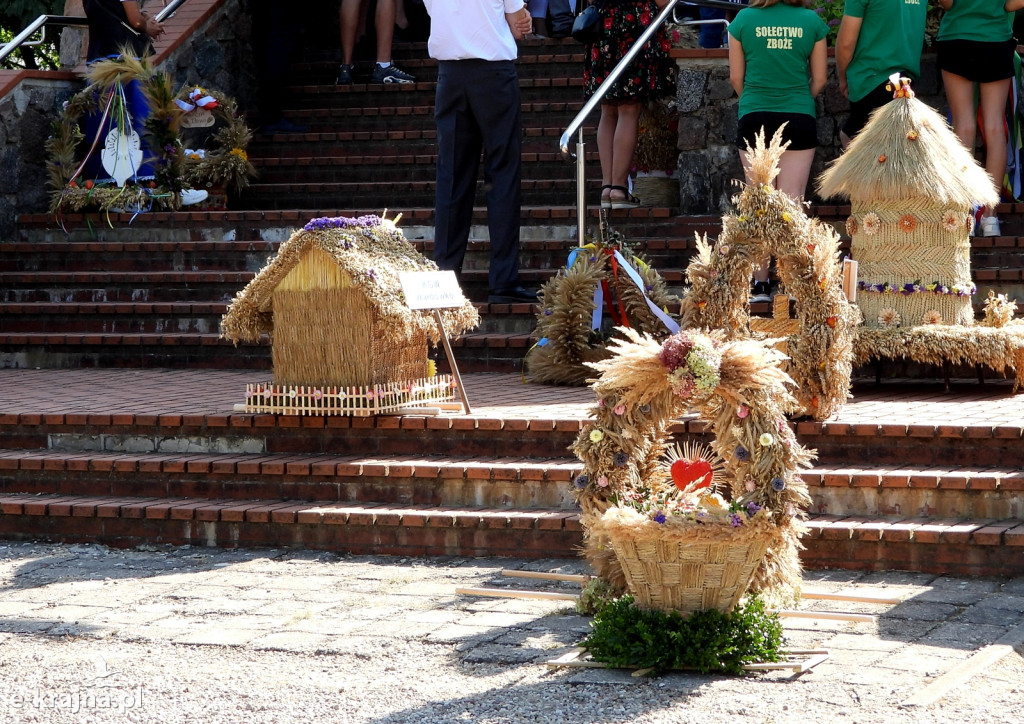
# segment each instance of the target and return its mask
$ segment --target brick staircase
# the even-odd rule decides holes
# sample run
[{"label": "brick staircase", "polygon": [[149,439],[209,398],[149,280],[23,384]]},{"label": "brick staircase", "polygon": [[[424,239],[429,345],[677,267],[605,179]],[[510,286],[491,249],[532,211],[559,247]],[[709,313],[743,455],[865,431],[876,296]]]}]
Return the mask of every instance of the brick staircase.
[{"label": "brick staircase", "polygon": [[[233,346],[217,338],[218,322],[231,296],[247,282],[292,230],[314,216],[402,211],[405,232],[424,253],[430,254],[434,164],[432,103],[435,66],[416,44],[403,47],[397,61],[421,80],[413,86],[333,86],[334,59],[310,60],[295,69],[305,85],[292,87],[293,119],[309,126],[309,133],[258,138],[250,150],[261,177],[230,211],[67,217],[63,229],[45,215],[22,215],[17,238],[0,243],[0,385],[0,535],[15,538],[240,545],[291,545],[408,555],[430,554],[572,556],[582,537],[568,484],[580,464],[566,451],[586,416],[589,391],[523,385],[518,375],[534,324],[531,305],[486,305],[487,230],[482,207],[464,272],[466,292],[480,307],[484,324],[455,345],[475,409],[473,415],[300,418],[238,413],[245,382],[269,380],[270,356],[267,344]],[[814,501],[805,557],[807,565],[1018,575],[1024,567],[1024,443],[1024,419],[1007,383],[955,383],[949,394],[931,379],[874,385],[861,378],[853,401],[834,421],[798,424],[799,439],[820,454],[807,478]],[[580,106],[580,48],[569,41],[530,41],[523,46],[524,182],[522,278],[533,285],[554,275],[575,243],[574,167],[557,154],[557,137]],[[717,234],[719,218],[677,215],[666,207],[613,212],[613,221],[680,291],[695,232]],[[1004,205],[1004,236],[972,242],[974,273],[983,297],[989,286],[1024,300],[1022,243],[1024,206]],[[684,418],[673,431],[679,439],[706,439],[701,422]],[[812,211],[841,228],[846,209],[821,204]],[[595,192],[598,174],[591,127],[588,131],[588,177]]]}]

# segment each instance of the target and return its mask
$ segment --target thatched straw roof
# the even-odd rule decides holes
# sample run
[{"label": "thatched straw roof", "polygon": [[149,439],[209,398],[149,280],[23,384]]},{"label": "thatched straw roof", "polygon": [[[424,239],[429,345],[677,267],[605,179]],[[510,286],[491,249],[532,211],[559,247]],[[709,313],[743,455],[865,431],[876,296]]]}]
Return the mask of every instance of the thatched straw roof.
[{"label": "thatched straw roof", "polygon": [[934,110],[914,97],[900,97],[876,110],[866,126],[854,139],[847,150],[818,178],[818,191],[822,198],[844,196],[856,201],[907,199],[928,200],[937,205],[968,207],[975,203],[994,206],[999,200],[998,193],[988,175],[959,140],[944,119]]},{"label": "thatched straw roof", "polygon": [[[399,272],[436,271],[438,266],[418,253],[391,220],[369,215],[355,219],[342,217],[314,219],[284,242],[276,255],[232,301],[221,323],[221,335],[235,342],[259,340],[260,335],[273,331],[273,292],[289,277],[288,289],[298,291],[328,288],[352,287],[362,291],[381,316],[400,319],[403,324],[422,329],[433,343],[439,341],[440,333],[430,311],[412,311],[406,305],[398,276]],[[468,301],[460,307],[440,311],[448,334],[455,336],[478,325],[480,320],[476,308]],[[323,261],[326,255],[329,264],[309,264],[311,258]],[[288,277],[293,269],[301,273]],[[337,268],[330,268],[331,261]]]}]

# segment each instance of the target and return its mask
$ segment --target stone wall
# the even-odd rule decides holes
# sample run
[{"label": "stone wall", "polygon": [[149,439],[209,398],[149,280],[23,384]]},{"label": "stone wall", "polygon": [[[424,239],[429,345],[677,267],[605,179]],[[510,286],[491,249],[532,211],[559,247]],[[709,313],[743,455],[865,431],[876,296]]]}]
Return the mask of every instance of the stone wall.
[{"label": "stone wall", "polygon": [[[699,50],[693,57],[679,58],[677,93],[679,112],[678,148],[680,152],[678,168],[681,197],[680,208],[683,213],[701,214],[705,213],[720,214],[729,210],[735,190],[731,180],[744,178],[735,141],[738,126],[737,99],[729,81],[728,60],[723,50],[720,57],[708,57]],[[811,199],[818,200],[813,194],[813,181],[829,162],[839,155],[839,129],[846,120],[849,106],[847,99],[840,93],[835,73],[834,59],[829,59],[829,82],[817,100],[819,146],[811,174]],[[926,54],[922,60],[921,79],[913,86],[920,99],[945,112],[946,103],[934,62],[934,55]]]},{"label": "stone wall", "polygon": [[[66,72],[48,77],[28,77],[0,99],[0,241],[13,238],[16,213],[44,212],[48,207],[49,190],[46,185],[45,142],[64,102],[82,88],[82,82],[68,79]],[[235,97],[242,108],[251,107],[255,92],[254,64],[251,55],[251,25],[248,7],[251,0],[226,0],[197,31],[191,34],[160,63],[160,67],[171,75],[175,88],[188,83],[216,89]],[[80,41],[72,41],[62,54],[81,49]]]}]

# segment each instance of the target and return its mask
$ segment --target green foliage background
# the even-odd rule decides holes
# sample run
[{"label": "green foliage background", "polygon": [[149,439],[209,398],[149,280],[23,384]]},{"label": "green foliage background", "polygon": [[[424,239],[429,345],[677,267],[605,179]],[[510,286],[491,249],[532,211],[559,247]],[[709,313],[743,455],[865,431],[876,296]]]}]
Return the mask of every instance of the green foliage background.
[{"label": "green foliage background", "polygon": [[717,672],[738,675],[744,672],[743,665],[750,663],[779,661],[782,656],[783,641],[782,626],[777,615],[768,613],[762,601],[754,596],[727,614],[713,609],[697,611],[684,618],[676,611],[643,610],[635,606],[632,596],[627,595],[609,602],[599,609],[592,624],[592,633],[583,643],[595,660],[605,662],[615,668],[652,668],[658,673],[673,669],[696,669],[702,673]]},{"label": "green foliage background", "polygon": [[[3,0],[0,4],[0,43],[6,43],[19,33],[40,14],[63,14],[65,0]],[[3,68],[56,69],[59,64],[58,58],[59,30],[52,29],[47,32],[47,42],[39,46],[23,47],[11,55],[2,64]]]}]

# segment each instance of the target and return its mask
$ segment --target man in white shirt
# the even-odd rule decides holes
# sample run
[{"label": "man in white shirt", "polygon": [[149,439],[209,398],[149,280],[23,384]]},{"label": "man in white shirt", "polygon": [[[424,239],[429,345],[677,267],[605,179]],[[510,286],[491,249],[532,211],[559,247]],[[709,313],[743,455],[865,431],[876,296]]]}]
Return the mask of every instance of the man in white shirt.
[{"label": "man in white shirt", "polygon": [[428,47],[429,55],[439,61],[435,108],[438,150],[435,214],[435,260],[441,268],[461,272],[471,226],[480,155],[484,151],[484,171],[490,240],[489,303],[528,303],[536,301],[536,293],[521,287],[518,275],[518,263],[521,198],[521,126],[519,84],[514,62],[517,56],[516,41],[532,31],[532,22],[523,0],[424,0],[432,22]]}]

